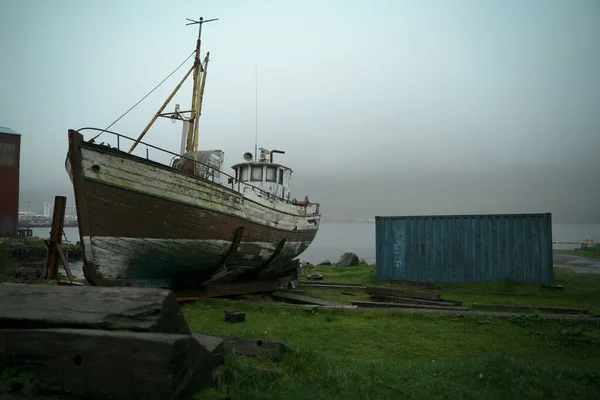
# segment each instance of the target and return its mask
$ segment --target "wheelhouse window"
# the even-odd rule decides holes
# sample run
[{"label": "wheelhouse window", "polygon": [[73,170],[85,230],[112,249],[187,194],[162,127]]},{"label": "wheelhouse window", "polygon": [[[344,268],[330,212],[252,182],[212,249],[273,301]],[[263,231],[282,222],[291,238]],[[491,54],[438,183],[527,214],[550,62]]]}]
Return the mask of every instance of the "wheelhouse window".
[{"label": "wheelhouse window", "polygon": [[283,169],[279,169],[279,178],[278,182],[279,184],[283,184]]},{"label": "wheelhouse window", "polygon": [[266,181],[272,182],[276,182],[277,174],[277,168],[275,167],[269,166],[267,167],[266,176]]},{"label": "wheelhouse window", "polygon": [[252,166],[251,176],[251,180],[254,181],[262,181],[263,179],[263,167],[261,166]]},{"label": "wheelhouse window", "polygon": [[242,166],[241,169],[241,181],[245,182],[249,180],[248,173],[248,166]]}]

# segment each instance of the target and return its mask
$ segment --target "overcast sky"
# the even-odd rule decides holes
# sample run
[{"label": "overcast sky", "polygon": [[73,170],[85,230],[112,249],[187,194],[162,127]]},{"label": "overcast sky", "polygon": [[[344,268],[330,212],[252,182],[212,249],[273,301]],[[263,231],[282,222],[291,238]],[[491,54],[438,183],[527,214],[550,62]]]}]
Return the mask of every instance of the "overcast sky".
[{"label": "overcast sky", "polygon": [[[553,212],[555,222],[599,222],[600,216],[600,0],[344,1],[122,1],[0,0],[0,123],[22,134],[21,183],[21,208],[41,211],[43,201],[65,194],[72,205],[72,190],[64,165],[67,148],[67,130],[89,126],[105,128],[174,70],[194,50],[197,28],[185,26],[186,18],[220,18],[203,26],[203,53],[211,51],[200,131],[200,148],[224,149],[226,167],[242,160],[244,151],[253,151],[255,128],[255,64],[258,68],[258,145],[287,151],[275,158],[294,169],[293,196],[319,202],[324,216]],[[190,61],[111,129],[137,137],[190,65]],[[152,128],[144,140],[173,151],[179,150],[181,126],[162,119]],[[191,79],[174,101],[185,109],[190,103]]]}]

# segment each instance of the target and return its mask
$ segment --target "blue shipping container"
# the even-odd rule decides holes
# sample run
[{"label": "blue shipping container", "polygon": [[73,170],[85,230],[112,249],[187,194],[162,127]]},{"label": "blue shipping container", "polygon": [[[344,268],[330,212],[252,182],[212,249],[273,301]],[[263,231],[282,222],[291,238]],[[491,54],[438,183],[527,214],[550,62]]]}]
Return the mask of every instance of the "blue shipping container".
[{"label": "blue shipping container", "polygon": [[402,216],[376,217],[376,272],[378,281],[398,279],[432,282],[483,282],[509,279],[535,283],[550,283],[553,279],[552,234],[551,213],[539,214],[428,216]]}]

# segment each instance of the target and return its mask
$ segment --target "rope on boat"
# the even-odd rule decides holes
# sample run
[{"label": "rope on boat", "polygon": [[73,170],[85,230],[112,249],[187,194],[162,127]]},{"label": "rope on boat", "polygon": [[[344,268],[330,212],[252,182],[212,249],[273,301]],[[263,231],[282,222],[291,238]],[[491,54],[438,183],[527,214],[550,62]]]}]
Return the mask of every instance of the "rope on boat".
[{"label": "rope on boat", "polygon": [[195,49],[180,65],[165,78],[156,86],[133,106],[97,135],[90,140],[94,140],[111,127],[132,110],[157,89],[171,76],[178,70],[195,54]]}]

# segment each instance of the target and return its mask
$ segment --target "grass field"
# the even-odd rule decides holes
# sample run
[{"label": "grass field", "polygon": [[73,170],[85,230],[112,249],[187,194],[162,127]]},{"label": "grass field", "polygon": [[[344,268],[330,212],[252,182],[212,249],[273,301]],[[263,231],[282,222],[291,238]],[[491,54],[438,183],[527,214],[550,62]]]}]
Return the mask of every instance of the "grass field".
[{"label": "grass field", "polygon": [[[360,310],[304,308],[255,304],[243,301],[209,299],[183,306],[183,310],[192,330],[218,334],[245,336],[286,342],[295,352],[277,363],[267,360],[228,356],[224,375],[219,380],[219,392],[229,394],[232,399],[394,399],[398,398],[489,399],[528,399],[597,398],[600,393],[600,324],[583,324],[571,321],[549,321],[536,316],[516,315],[510,319],[425,313],[403,313],[396,310]],[[556,284],[564,285],[563,290],[543,289],[539,286],[510,282],[442,285],[442,297],[462,301],[468,306],[474,302],[549,305],[583,307],[600,312],[600,276],[576,275],[555,269]],[[374,266],[354,267],[315,267],[307,272],[324,274],[326,281],[373,285],[375,271]],[[342,303],[369,298],[359,289],[301,288],[309,295]],[[224,310],[246,311],[246,322],[238,324],[224,323]],[[488,292],[530,293],[532,296],[492,296]]]},{"label": "grass field", "polygon": [[600,259],[600,251],[596,251],[570,250],[565,250],[561,251],[554,251],[557,252],[564,253],[566,254],[575,255],[587,258],[596,259]]}]

